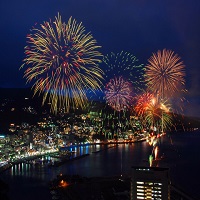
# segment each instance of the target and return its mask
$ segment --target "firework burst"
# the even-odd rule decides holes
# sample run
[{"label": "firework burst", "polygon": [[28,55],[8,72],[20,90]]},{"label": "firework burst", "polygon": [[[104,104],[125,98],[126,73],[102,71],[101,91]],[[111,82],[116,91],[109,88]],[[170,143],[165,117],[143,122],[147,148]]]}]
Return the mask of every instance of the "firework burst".
[{"label": "firework burst", "polygon": [[144,126],[154,126],[162,128],[162,130],[165,129],[171,125],[172,125],[171,109],[171,105],[169,104],[167,100],[161,100],[157,98],[155,98],[153,94],[148,92],[144,92],[143,94],[137,96],[137,98],[136,103],[134,107],[134,111],[135,111],[137,116],[139,117],[142,122]]},{"label": "firework burst", "polygon": [[135,113],[136,111],[137,116],[143,116],[145,113],[149,105],[149,104],[154,97],[153,94],[149,93],[150,92],[146,92],[142,94],[137,96],[136,99],[136,103],[134,107]]},{"label": "firework burst", "polygon": [[111,53],[104,56],[103,59],[103,64],[107,65],[106,66],[105,74],[105,78],[106,84],[111,78],[122,76],[125,81],[131,82],[133,87],[134,87],[134,91],[140,91],[141,87],[142,87],[144,82],[143,79],[143,65],[141,64],[136,64],[138,63],[138,59],[133,55],[132,54],[127,52],[122,51],[119,53],[115,53],[111,52]]},{"label": "firework burst", "polygon": [[158,127],[160,129],[160,133],[161,132],[168,127],[170,127],[171,124],[172,126],[172,118],[169,111],[170,111],[170,105],[166,103],[168,102],[166,100],[161,102],[159,102],[156,98],[152,98],[149,102],[147,106],[145,108],[145,120],[149,125]]},{"label": "firework burst", "polygon": [[27,82],[33,82],[34,94],[38,93],[43,95],[43,104],[48,100],[51,104],[51,111],[56,113],[59,108],[64,108],[67,113],[70,107],[83,107],[87,101],[86,91],[88,90],[95,91],[95,89],[101,89],[101,82],[103,78],[103,72],[99,67],[99,63],[101,62],[102,54],[97,50],[101,47],[96,45],[96,41],[90,33],[85,33],[85,29],[82,23],[77,23],[76,20],[70,17],[67,23],[63,23],[59,14],[54,21],[45,22],[39,26],[41,28],[33,28],[27,37],[28,41],[27,42],[28,44],[25,48],[26,57],[22,66],[20,67],[28,66],[24,76],[27,80]]},{"label": "firework burst", "polygon": [[145,68],[145,80],[150,91],[154,92],[155,94],[160,95],[161,98],[167,98],[171,97],[177,93],[181,92],[179,91],[184,91],[183,87],[185,84],[184,75],[185,77],[185,71],[184,69],[185,67],[179,56],[173,52],[174,51],[164,49],[163,51],[158,51],[157,53],[153,53],[153,55],[148,59],[148,63]]},{"label": "firework burst", "polygon": [[113,79],[112,79],[107,83],[105,91],[105,95],[106,101],[110,107],[111,106],[114,110],[120,111],[123,110],[131,105],[132,101],[132,94],[131,83],[127,81],[126,81],[120,76],[121,77],[116,77]]}]

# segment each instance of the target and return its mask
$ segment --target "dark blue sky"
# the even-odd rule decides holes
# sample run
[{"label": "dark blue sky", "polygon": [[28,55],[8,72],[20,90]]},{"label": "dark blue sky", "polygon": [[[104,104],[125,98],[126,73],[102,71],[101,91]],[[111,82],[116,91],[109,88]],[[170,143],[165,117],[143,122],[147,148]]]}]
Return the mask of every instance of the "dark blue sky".
[{"label": "dark blue sky", "polygon": [[62,15],[62,20],[67,22],[70,15],[79,22],[82,22],[87,32],[91,32],[94,37],[102,47],[101,51],[104,55],[112,51],[117,52],[124,50],[133,54],[138,58],[140,63],[146,64],[148,59],[153,53],[166,48],[172,50],[180,56],[186,67],[186,86],[189,92],[187,97],[190,102],[185,113],[191,115],[200,116],[200,85],[199,72],[200,48],[200,0],[117,0],[36,0],[32,1],[22,0],[10,0],[6,1],[0,0],[0,31],[1,35],[0,40],[0,58],[1,62],[0,83],[0,87],[4,87],[8,88],[13,87],[27,87],[25,79],[23,79],[23,70],[19,71],[24,55],[24,47],[26,44],[26,35],[30,33],[31,27],[36,23],[42,23],[49,20],[49,18],[54,19],[58,12]]}]

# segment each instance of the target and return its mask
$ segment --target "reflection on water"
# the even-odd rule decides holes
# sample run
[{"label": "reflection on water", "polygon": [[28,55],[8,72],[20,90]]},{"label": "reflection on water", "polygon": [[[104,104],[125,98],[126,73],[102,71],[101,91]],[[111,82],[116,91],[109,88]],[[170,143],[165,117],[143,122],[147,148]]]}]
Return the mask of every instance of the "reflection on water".
[{"label": "reflection on water", "polygon": [[[49,167],[48,164],[54,158],[48,157],[43,157],[43,161],[39,164],[23,163],[16,165],[2,174],[2,177],[5,182],[9,183],[10,187],[10,200],[21,199],[51,199],[48,189],[48,182],[53,179],[59,174],[77,174],[88,177],[97,176],[110,176],[122,174],[131,174],[131,166],[149,166],[149,156],[152,152],[152,147],[146,142],[138,142],[140,143],[112,145],[108,146],[100,145],[91,145],[78,147],[74,147],[69,149],[72,153],[72,157],[85,154],[91,154],[83,158],[66,163],[58,167]],[[162,157],[158,162],[158,166],[163,167],[169,167],[172,181],[186,191],[200,196],[196,190],[195,192],[195,186],[198,187],[198,181],[193,180],[200,167],[200,164],[195,156],[200,152],[198,147],[200,140],[200,135],[190,135],[184,134],[182,135],[178,135],[166,136],[161,139],[160,143],[156,156],[158,159]]]},{"label": "reflection on water", "polygon": [[[28,177],[33,177],[38,178],[45,181],[49,181],[57,175],[58,174],[53,172],[61,171],[64,173],[68,173],[67,169],[77,165],[79,167],[80,164],[74,163],[73,164],[69,162],[59,167],[49,167],[50,162],[54,162],[59,160],[60,159],[56,158],[48,156],[44,156],[40,159],[36,160],[26,163],[21,163],[11,166],[13,167],[4,173],[13,177],[17,176]],[[100,144],[93,146],[92,145],[84,146],[69,148],[69,151],[73,153],[71,153],[71,158],[76,157],[80,155],[87,154],[92,154],[92,152],[100,151],[100,150],[105,148],[105,146],[99,145]]]},{"label": "reflection on water", "polygon": [[50,199],[48,188],[48,182],[56,177],[59,173],[66,174],[77,174],[90,177],[95,176],[110,176],[123,173],[126,174],[130,173],[132,165],[140,164],[138,165],[144,164],[148,166],[149,163],[142,161],[146,159],[146,155],[151,151],[151,147],[145,142],[140,143],[131,144],[107,145],[91,145],[78,147],[74,147],[69,149],[72,153],[72,157],[85,154],[90,154],[89,156],[73,161],[65,163],[65,164],[58,167],[49,167],[48,164],[53,158],[47,157],[43,157],[43,162],[39,164],[27,163],[23,163],[15,165],[4,173],[3,176],[5,182],[9,183],[10,187],[10,200],[21,199],[44,199]]}]

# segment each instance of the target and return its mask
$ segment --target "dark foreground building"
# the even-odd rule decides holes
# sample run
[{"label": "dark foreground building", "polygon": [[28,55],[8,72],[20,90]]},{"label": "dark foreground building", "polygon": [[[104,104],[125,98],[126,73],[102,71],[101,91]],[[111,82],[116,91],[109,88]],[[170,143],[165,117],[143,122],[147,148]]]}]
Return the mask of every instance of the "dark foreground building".
[{"label": "dark foreground building", "polygon": [[52,199],[71,200],[135,200],[141,200],[139,199],[148,200],[197,200],[174,186],[170,184],[169,173],[168,168],[150,167],[133,167],[131,176],[125,176],[101,177],[84,177],[77,175],[58,175],[57,179],[56,179],[50,183],[50,191],[52,195]]},{"label": "dark foreground building", "polygon": [[148,167],[133,167],[132,170],[131,180],[131,184],[130,199],[133,200],[143,199],[150,200],[154,199],[159,200],[170,200],[170,182],[168,168]]}]

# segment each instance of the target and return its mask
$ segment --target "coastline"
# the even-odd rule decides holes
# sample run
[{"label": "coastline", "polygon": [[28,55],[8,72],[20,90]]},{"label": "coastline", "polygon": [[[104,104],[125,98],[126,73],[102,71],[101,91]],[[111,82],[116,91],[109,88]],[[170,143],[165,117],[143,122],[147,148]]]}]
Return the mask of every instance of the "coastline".
[{"label": "coastline", "polygon": [[[144,138],[137,140],[133,141],[129,141],[121,142],[123,141],[117,142],[105,142],[93,143],[81,144],[73,145],[65,147],[60,147],[59,150],[53,152],[49,152],[41,154],[31,156],[22,158],[15,161],[9,162],[8,160],[8,163],[6,165],[0,166],[0,174],[8,169],[9,169],[14,165],[22,163],[24,163],[35,160],[44,156],[48,156],[48,154],[51,158],[51,155],[58,154],[56,153],[64,151],[69,150],[72,148],[77,148],[83,146],[100,145],[105,145],[103,146],[111,145],[113,144],[114,146],[107,147],[103,149],[93,152],[91,153],[99,153],[106,150],[110,148],[116,147],[116,145],[121,144],[126,144],[142,142],[146,141],[146,138]],[[55,166],[59,166],[65,163],[66,162],[75,160],[89,155],[89,154],[87,155],[79,155],[75,157],[71,158],[65,158],[60,161],[56,163],[55,164]],[[50,164],[51,168],[54,165]],[[70,151],[69,152],[70,154]]]}]

